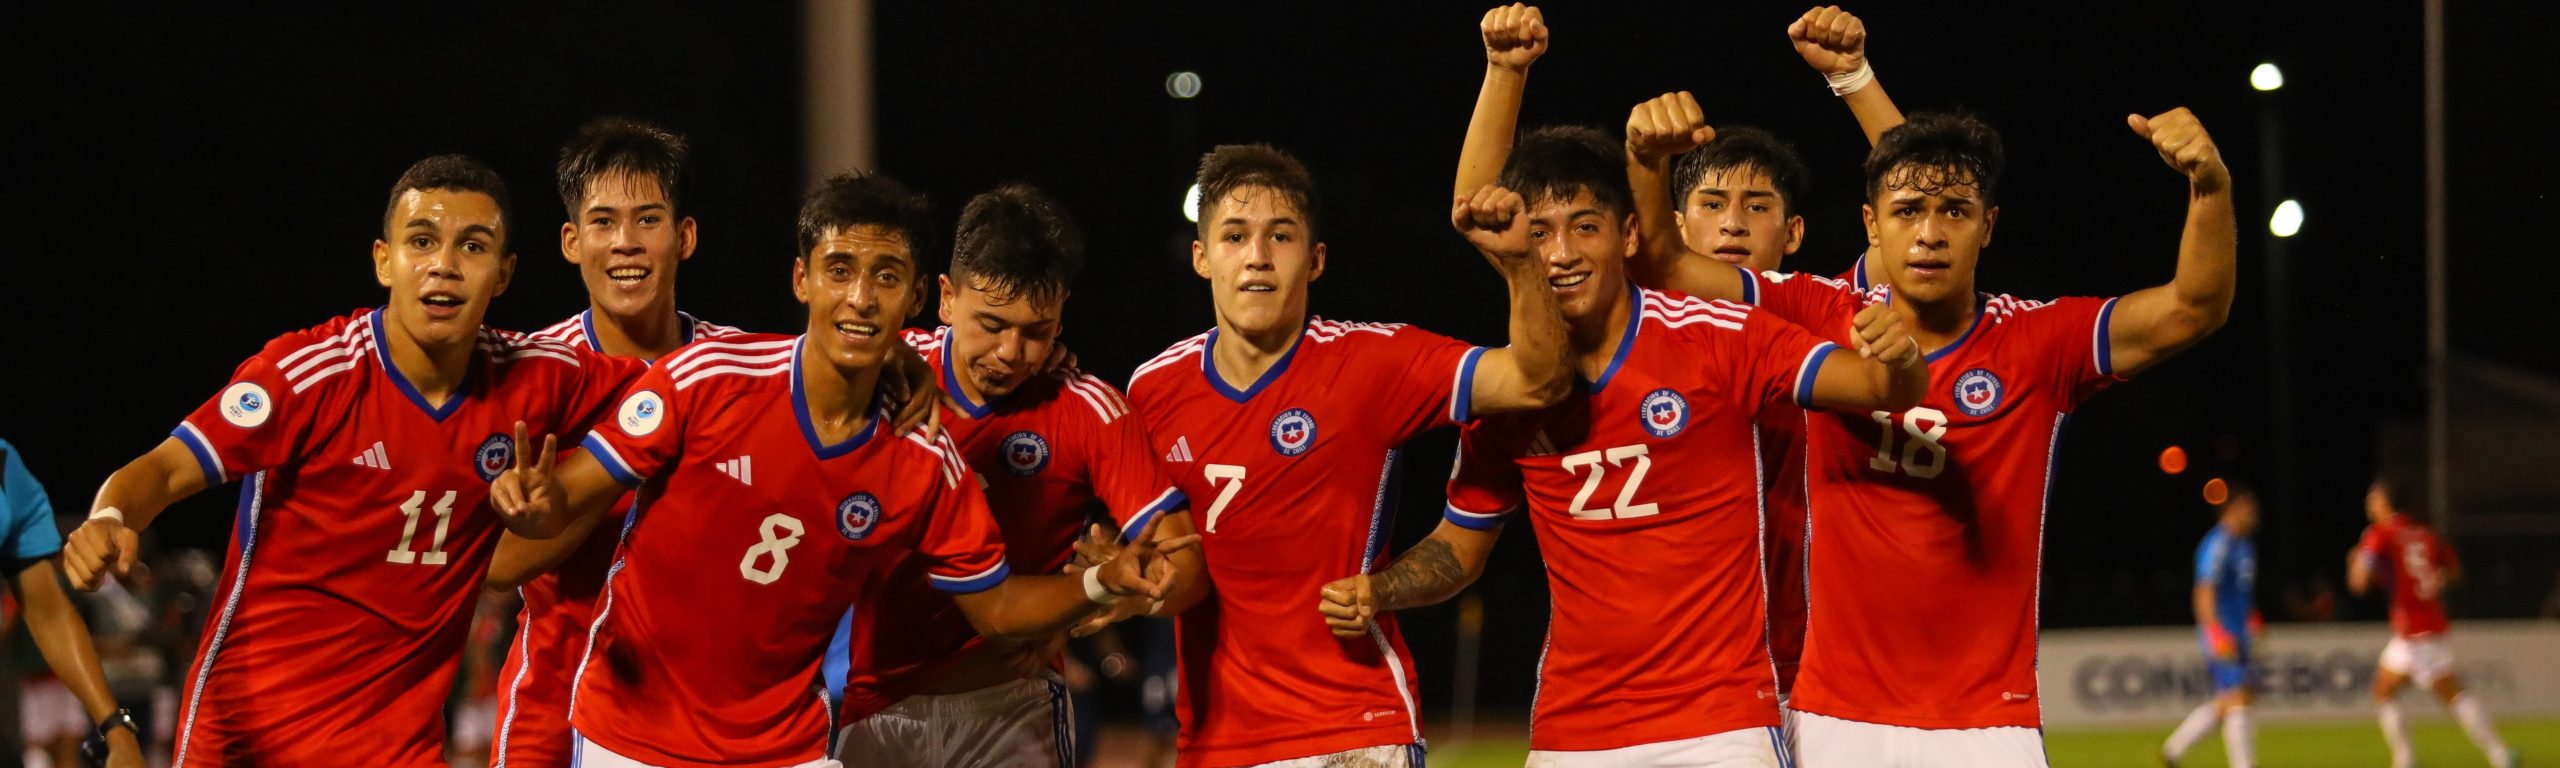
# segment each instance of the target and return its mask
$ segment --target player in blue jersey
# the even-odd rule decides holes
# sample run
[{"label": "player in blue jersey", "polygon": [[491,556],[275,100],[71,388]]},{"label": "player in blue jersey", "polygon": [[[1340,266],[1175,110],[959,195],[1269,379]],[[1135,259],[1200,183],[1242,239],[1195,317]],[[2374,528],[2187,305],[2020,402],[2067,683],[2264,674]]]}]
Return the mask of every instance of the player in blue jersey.
[{"label": "player in blue jersey", "polygon": [[2220,523],[2205,536],[2195,555],[2194,611],[2215,695],[2185,718],[2162,747],[2162,761],[2171,766],[2219,721],[2223,727],[2228,764],[2237,768],[2253,765],[2254,727],[2251,717],[2251,651],[2263,636],[2261,620],[2254,607],[2253,591],[2257,564],[2252,538],[2258,523],[2257,497],[2250,489],[2234,488],[2220,508]]}]

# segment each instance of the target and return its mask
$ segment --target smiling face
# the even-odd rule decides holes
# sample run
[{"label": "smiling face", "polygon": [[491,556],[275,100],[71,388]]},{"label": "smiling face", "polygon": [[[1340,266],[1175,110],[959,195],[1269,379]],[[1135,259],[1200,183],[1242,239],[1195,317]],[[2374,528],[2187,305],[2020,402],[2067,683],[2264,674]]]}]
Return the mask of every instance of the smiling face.
[{"label": "smiling face", "polygon": [[1219,198],[1204,217],[1203,240],[1193,242],[1192,262],[1196,274],[1209,281],[1220,324],[1252,337],[1290,332],[1305,323],[1308,285],[1323,273],[1325,248],[1313,239],[1310,224],[1289,196],[1267,186],[1240,186]]},{"label": "smiling face", "polygon": [[1626,260],[1635,250],[1637,240],[1631,217],[1611,214],[1588,190],[1577,190],[1572,198],[1544,196],[1532,202],[1529,212],[1530,237],[1535,254],[1548,264],[1547,280],[1568,323],[1579,328],[1591,323],[1606,323],[1626,290]]},{"label": "smiling face", "polygon": [[1990,244],[1998,210],[1986,201],[1969,178],[1948,169],[1902,166],[1887,174],[1881,189],[1863,210],[1871,248],[1897,296],[1923,304],[1970,299],[1974,291],[1976,267],[1982,250]]},{"label": "smiling face", "polygon": [[809,350],[848,373],[880,368],[898,346],[897,329],[920,310],[922,298],[911,241],[902,231],[878,225],[859,224],[819,230],[813,246],[794,265],[794,296],[808,306],[807,338],[811,341]]},{"label": "smiling face", "polygon": [[574,220],[562,226],[561,245],[564,258],[577,266],[593,306],[618,321],[635,323],[674,313],[674,278],[679,263],[692,255],[695,243],[695,220],[676,216],[672,202],[654,175],[610,172],[588,182]]},{"label": "smiling face", "polygon": [[429,351],[473,344],[491,301],[506,289],[514,267],[514,256],[506,252],[503,214],[496,199],[485,193],[435,188],[406,190],[393,200],[386,221],[385,238],[374,242],[372,254],[378,283],[390,289],[385,312],[390,324]]}]

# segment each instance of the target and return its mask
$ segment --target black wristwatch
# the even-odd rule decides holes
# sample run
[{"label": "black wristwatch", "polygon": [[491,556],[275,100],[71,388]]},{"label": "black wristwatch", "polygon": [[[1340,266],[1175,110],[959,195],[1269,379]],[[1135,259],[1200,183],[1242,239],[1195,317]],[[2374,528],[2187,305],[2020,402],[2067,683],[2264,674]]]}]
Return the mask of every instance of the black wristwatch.
[{"label": "black wristwatch", "polygon": [[107,736],[111,729],[122,728],[134,734],[138,740],[141,734],[140,727],[129,709],[119,708],[95,726],[94,733],[82,743],[80,751],[84,764],[90,768],[103,768],[109,756]]}]

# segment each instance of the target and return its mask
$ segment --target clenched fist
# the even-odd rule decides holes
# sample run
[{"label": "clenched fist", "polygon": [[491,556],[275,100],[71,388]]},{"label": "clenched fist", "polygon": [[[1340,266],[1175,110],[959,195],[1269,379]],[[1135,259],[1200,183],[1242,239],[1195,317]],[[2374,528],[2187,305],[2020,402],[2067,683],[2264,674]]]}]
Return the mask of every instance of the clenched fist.
[{"label": "clenched fist", "polygon": [[2147,118],[2137,115],[2128,115],[2128,123],[2137,134],[2151,141],[2163,159],[2172,168],[2187,176],[2196,192],[2204,194],[2220,193],[2228,188],[2230,179],[2228,171],[2212,139],[2200,122],[2188,109],[2181,107]]},{"label": "clenched fist", "polygon": [[1861,20],[1836,6],[1825,6],[1811,9],[1788,27],[1788,35],[1796,50],[1813,69],[1824,75],[1843,75],[1854,71],[1866,63],[1864,47],[1866,34]]},{"label": "clenched fist", "polygon": [[1681,91],[1660,96],[1642,103],[1632,109],[1627,122],[1625,138],[1628,150],[1635,159],[1648,165],[1694,149],[1714,139],[1715,132],[1705,121],[1699,104],[1691,92]]},{"label": "clenched fist", "polygon": [[1538,8],[1518,3],[1489,10],[1479,24],[1488,64],[1522,73],[1548,49],[1549,33]]}]

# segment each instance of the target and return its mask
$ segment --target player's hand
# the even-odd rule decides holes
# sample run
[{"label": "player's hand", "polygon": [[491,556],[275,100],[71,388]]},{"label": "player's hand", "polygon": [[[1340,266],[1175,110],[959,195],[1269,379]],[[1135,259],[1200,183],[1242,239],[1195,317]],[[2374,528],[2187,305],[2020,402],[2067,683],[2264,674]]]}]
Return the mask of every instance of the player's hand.
[{"label": "player's hand", "polygon": [[81,746],[81,763],[88,766],[102,766],[106,768],[145,768],[146,764],[143,751],[136,735],[128,729],[114,728],[107,731],[105,743],[106,754],[102,758],[91,753],[91,742],[84,742]]},{"label": "player's hand", "polygon": [[1454,195],[1451,219],[1452,226],[1492,262],[1497,269],[1532,258],[1534,254],[1530,242],[1526,201],[1517,193],[1490,183],[1470,195]]},{"label": "player's hand", "polygon": [[1625,138],[1627,149],[1634,158],[1648,165],[1694,149],[1713,139],[1716,133],[1706,122],[1696,99],[1689,91],[1662,94],[1631,109],[1626,127]]},{"label": "player's hand", "polygon": [[544,529],[568,508],[565,487],[556,481],[553,471],[556,460],[556,435],[545,435],[539,451],[531,450],[526,423],[518,420],[514,426],[516,448],[512,466],[492,481],[489,494],[490,503],[509,530]]},{"label": "player's hand", "polygon": [[82,591],[94,592],[103,586],[108,575],[125,576],[135,567],[139,551],[138,534],[126,526],[122,520],[113,518],[92,518],[73,531],[66,539],[61,555],[63,568],[75,588]]},{"label": "player's hand", "polygon": [[1540,10],[1521,2],[1488,10],[1480,22],[1480,30],[1488,63],[1514,72],[1523,72],[1548,49],[1549,35]]},{"label": "player's hand", "polygon": [[1165,516],[1159,515],[1152,518],[1127,544],[1111,546],[1112,554],[1097,566],[1102,572],[1099,580],[1104,589],[1116,596],[1141,596],[1152,601],[1162,601],[1167,595],[1173,575],[1170,569],[1153,567],[1162,557],[1197,546],[1201,535],[1194,534],[1160,542],[1155,539]]},{"label": "player's hand", "polygon": [[910,347],[901,342],[892,354],[889,370],[877,380],[885,395],[899,406],[892,423],[895,432],[900,433],[922,429],[928,437],[939,435],[941,430],[939,418],[941,407],[949,398],[937,381],[938,371]]},{"label": "player's hand", "polygon": [[1369,624],[1377,613],[1377,605],[1369,574],[1362,574],[1330,582],[1320,589],[1321,600],[1318,608],[1328,627],[1337,638],[1357,638],[1367,633]]},{"label": "player's hand", "polygon": [[1922,356],[1920,346],[1915,337],[1905,329],[1901,316],[1885,303],[1869,304],[1858,312],[1853,321],[1859,354],[1863,358],[1877,359],[1895,368],[1905,368],[1918,362]]},{"label": "player's hand", "polygon": [[1824,6],[1811,9],[1788,27],[1787,33],[1794,48],[1813,69],[1824,75],[1838,75],[1853,72],[1866,63],[1865,50],[1866,32],[1860,19],[1836,6]]},{"label": "player's hand", "polygon": [[1051,344],[1049,353],[1038,372],[1043,375],[1060,373],[1077,367],[1078,358],[1062,343]]},{"label": "player's hand", "polygon": [[2135,133],[2150,141],[2170,167],[2187,176],[2195,192],[2202,194],[2215,194],[2227,190],[2230,182],[2229,172],[2214,142],[2201,123],[2187,108],[2180,107],[2155,116],[2128,115],[2128,123]]}]

